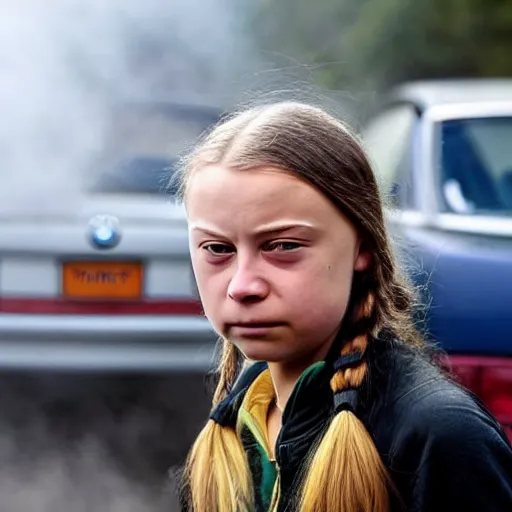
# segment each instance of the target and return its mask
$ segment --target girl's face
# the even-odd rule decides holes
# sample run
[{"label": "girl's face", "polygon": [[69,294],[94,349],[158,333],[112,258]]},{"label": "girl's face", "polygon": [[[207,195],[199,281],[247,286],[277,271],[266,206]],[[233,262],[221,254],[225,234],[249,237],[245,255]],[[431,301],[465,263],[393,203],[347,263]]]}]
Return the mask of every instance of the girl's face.
[{"label": "girl's face", "polygon": [[279,170],[268,168],[249,171],[242,171],[221,166],[210,166],[197,171],[192,175],[187,192],[186,205],[189,222],[190,245],[193,267],[206,316],[219,334],[236,345],[249,359],[286,363],[313,362],[326,356],[346,310],[354,270],[364,270],[370,264],[370,254],[361,252],[357,234],[354,228],[329,200],[311,185]]}]

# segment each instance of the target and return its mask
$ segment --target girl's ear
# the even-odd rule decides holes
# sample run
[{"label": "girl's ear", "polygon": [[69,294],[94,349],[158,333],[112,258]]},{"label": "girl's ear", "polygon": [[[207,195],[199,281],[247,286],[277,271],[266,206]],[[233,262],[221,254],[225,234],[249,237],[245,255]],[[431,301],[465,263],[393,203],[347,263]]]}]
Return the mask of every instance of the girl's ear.
[{"label": "girl's ear", "polygon": [[358,251],[354,265],[354,271],[365,271],[369,269],[372,263],[373,256],[370,251],[366,248],[365,244],[361,242],[358,247]]}]

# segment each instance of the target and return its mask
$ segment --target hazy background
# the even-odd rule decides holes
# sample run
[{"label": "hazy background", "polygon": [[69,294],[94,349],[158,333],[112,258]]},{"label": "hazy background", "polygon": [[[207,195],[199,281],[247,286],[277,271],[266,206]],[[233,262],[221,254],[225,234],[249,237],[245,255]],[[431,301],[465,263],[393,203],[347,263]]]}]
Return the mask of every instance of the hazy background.
[{"label": "hazy background", "polygon": [[[380,92],[401,80],[440,77],[512,76],[512,4],[494,0],[170,0],[0,0],[0,216],[35,216],[73,212],[98,169],[95,165],[112,130],[118,129],[116,114],[130,104],[159,101],[197,104],[225,109],[253,101],[289,97],[314,100],[344,114],[356,127]],[[0,377],[0,512],[172,511],[172,479],[167,477],[170,462],[181,462],[209,407],[201,376],[148,377],[143,383],[103,376],[56,376],[52,380],[5,375]]]},{"label": "hazy background", "polygon": [[249,39],[243,35],[240,14],[244,2],[205,0],[116,0],[106,2],[102,0],[25,0],[10,2],[3,0],[0,5],[0,111],[4,120],[0,124],[0,209],[27,213],[27,209],[62,209],[74,204],[90,174],[95,157],[102,150],[115,108],[125,103],[158,100],[223,105],[233,98],[250,59]]},{"label": "hazy background", "polygon": [[113,0],[106,2],[102,0],[21,0],[15,3],[0,1],[0,110],[4,119],[0,126],[0,210],[19,211],[66,208],[76,200],[93,171],[95,158],[102,151],[115,108],[127,102],[151,100],[184,101],[228,108],[255,98],[298,96],[325,102],[347,114],[354,124],[370,105],[378,92],[404,79],[477,76],[507,76],[511,75],[512,8],[499,0],[319,0],[315,3],[304,0]]}]

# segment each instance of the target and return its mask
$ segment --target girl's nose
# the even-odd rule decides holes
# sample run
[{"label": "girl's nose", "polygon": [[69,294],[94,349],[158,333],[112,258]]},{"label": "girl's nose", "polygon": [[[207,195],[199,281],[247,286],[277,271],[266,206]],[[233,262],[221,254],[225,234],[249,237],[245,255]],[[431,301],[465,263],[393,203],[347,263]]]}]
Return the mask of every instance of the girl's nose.
[{"label": "girl's nose", "polygon": [[228,296],[232,299],[238,302],[263,300],[269,294],[269,287],[267,282],[260,276],[246,268],[239,267],[229,283],[228,290]]}]

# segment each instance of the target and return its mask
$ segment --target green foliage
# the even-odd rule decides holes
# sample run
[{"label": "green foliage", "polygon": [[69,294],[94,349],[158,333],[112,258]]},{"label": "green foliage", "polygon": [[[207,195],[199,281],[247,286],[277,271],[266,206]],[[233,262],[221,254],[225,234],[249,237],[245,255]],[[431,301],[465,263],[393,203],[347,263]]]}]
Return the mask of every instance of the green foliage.
[{"label": "green foliage", "polygon": [[315,82],[330,89],[358,89],[378,91],[402,80],[447,77],[481,77],[512,76],[512,2],[504,0],[261,0],[254,15],[252,26],[258,46],[268,62],[284,62],[308,69]]}]

